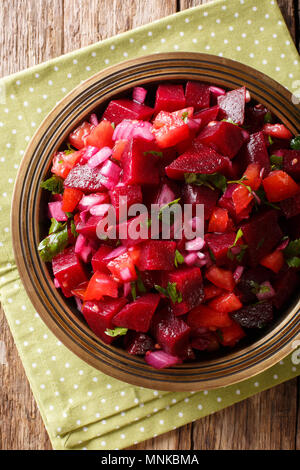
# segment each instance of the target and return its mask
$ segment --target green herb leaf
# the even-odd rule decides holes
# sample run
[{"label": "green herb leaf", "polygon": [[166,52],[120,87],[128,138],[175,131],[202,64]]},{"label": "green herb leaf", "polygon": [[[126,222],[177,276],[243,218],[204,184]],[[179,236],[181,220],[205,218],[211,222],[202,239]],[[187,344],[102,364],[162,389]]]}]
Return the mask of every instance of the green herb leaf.
[{"label": "green herb leaf", "polygon": [[289,267],[298,268],[300,267],[300,258],[298,257],[293,257],[286,260],[286,261]]},{"label": "green herb leaf", "polygon": [[63,179],[55,175],[41,183],[40,187],[43,189],[45,189],[52,192],[52,194],[62,194],[63,192]]},{"label": "green herb leaf", "polygon": [[263,294],[269,292],[270,292],[270,287],[266,285],[260,284],[252,280],[250,282],[250,286],[252,287],[251,292],[255,294],[255,295],[259,294]]},{"label": "green herb leaf", "polygon": [[257,196],[258,196],[261,201],[261,204],[271,207],[276,210],[280,210],[282,209],[278,206],[272,203],[271,203],[267,200],[265,192],[263,188],[261,186],[259,189],[255,191]]},{"label": "green herb leaf", "polygon": [[57,232],[64,229],[66,225],[66,222],[58,222],[55,218],[51,218],[51,224],[49,230],[49,234]]},{"label": "green herb leaf", "polygon": [[236,260],[241,263],[245,254],[246,251],[248,247],[248,245],[244,244],[242,245],[240,245],[241,251],[236,256]]},{"label": "green herb leaf", "polygon": [[214,190],[215,188],[219,189],[223,192],[225,192],[227,186],[227,182],[225,176],[219,173],[207,174],[206,174],[185,173],[185,182],[189,184],[193,184],[201,186],[203,185],[210,188]]},{"label": "green herb leaf", "polygon": [[268,140],[270,145],[272,145],[274,142],[271,136],[269,134],[268,136]]},{"label": "green herb leaf", "polygon": [[238,229],[233,245],[229,247],[227,253],[227,257],[232,260],[234,260],[235,257],[240,263],[242,260],[246,250],[248,247],[248,245],[239,245],[241,250],[240,252],[235,255],[233,254],[231,249],[236,246],[237,243],[239,239],[243,237],[244,234],[243,233],[242,229]]},{"label": "green herb leaf", "polygon": [[63,154],[68,155],[75,152],[77,150],[73,148],[70,144],[69,142],[67,145],[68,149],[63,152],[65,153]]},{"label": "green herb leaf", "polygon": [[115,128],[116,127],[114,122],[111,122],[111,125],[114,130]]},{"label": "green herb leaf", "polygon": [[128,328],[117,327],[114,329],[107,329],[105,330],[105,334],[111,337],[122,336],[127,334]]},{"label": "green herb leaf", "polygon": [[180,200],[182,198],[178,198],[178,199],[172,201],[166,204],[160,208],[158,215],[159,220],[162,220],[163,211],[167,208],[172,206],[173,205],[177,204]]},{"label": "green herb leaf", "polygon": [[208,251],[211,259],[213,262],[214,264],[216,261],[216,259],[212,250],[210,250],[212,249],[208,247]]},{"label": "green herb leaf", "polygon": [[174,262],[176,269],[178,266],[178,264],[183,264],[184,262],[184,258],[180,252],[176,249],[175,253],[175,257]]},{"label": "green herb leaf", "polygon": [[68,228],[66,223],[63,229],[49,235],[39,243],[38,250],[40,255],[43,261],[49,262],[67,246],[68,242]]},{"label": "green herb leaf", "polygon": [[296,268],[300,267],[300,239],[296,239],[291,241],[285,249],[284,252],[285,259],[288,265],[288,266]]},{"label": "green herb leaf", "polygon": [[243,235],[243,232],[241,228],[239,228],[237,232],[236,237],[233,244],[230,248],[234,247],[239,239],[243,237],[244,233]]},{"label": "green herb leaf", "polygon": [[182,302],[182,295],[178,292],[177,291],[177,286],[176,282],[172,283],[169,282],[167,287],[166,289],[158,285],[156,285],[154,286],[156,290],[162,294],[167,297],[171,300],[173,304]]},{"label": "green herb leaf", "polygon": [[181,116],[182,120],[186,123],[188,122],[188,112],[186,111],[184,112],[183,112]]},{"label": "green herb leaf", "polygon": [[229,118],[227,119],[222,119],[223,122],[227,122],[233,124],[237,126],[238,124],[233,121],[233,120]]},{"label": "green herb leaf", "polygon": [[147,290],[142,280],[141,275],[139,270],[135,265],[135,270],[138,278],[136,282],[137,287],[139,292],[142,293],[146,293],[147,291]]},{"label": "green herb leaf", "polygon": [[131,282],[130,284],[131,288],[131,292],[133,300],[135,301],[137,297],[136,287],[136,283],[135,282]]},{"label": "green herb leaf", "polygon": [[73,219],[72,218],[70,226],[71,230],[72,235],[73,233],[74,238],[77,238],[78,236],[78,232],[77,234],[75,223]]},{"label": "green herb leaf", "polygon": [[159,151],[150,150],[152,151],[147,151],[143,152],[143,155],[146,156],[149,154],[150,155],[157,156],[162,158],[163,156],[163,152]]},{"label": "green herb leaf", "polygon": [[270,157],[270,161],[272,166],[271,168],[272,170],[277,169],[281,169],[282,167],[283,161],[283,157],[281,156],[275,155],[271,155]]},{"label": "green herb leaf", "polygon": [[247,178],[246,176],[241,176],[243,177],[238,180],[234,180],[226,182],[229,184],[239,184],[243,186],[251,193],[252,193],[252,188],[244,183],[242,182],[248,179]]},{"label": "green herb leaf", "polygon": [[272,114],[269,110],[265,115],[264,118],[264,123],[272,123]]},{"label": "green herb leaf", "polygon": [[296,136],[291,140],[290,144],[290,147],[294,150],[300,150],[300,134]]}]

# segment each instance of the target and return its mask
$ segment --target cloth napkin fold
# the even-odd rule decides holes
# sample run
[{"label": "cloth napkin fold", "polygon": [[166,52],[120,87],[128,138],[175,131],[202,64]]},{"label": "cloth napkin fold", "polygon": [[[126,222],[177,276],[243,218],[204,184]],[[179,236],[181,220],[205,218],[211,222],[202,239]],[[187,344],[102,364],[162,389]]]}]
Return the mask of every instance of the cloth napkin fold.
[{"label": "cloth napkin fold", "polygon": [[211,391],[184,393],[162,392],[135,387],[109,377],[90,367],[62,345],[43,323],[31,304],[22,285],[15,265],[12,248],[10,228],[10,208],[13,185],[19,164],[27,144],[40,122],[58,101],[77,84],[103,68],[121,61],[154,52],[178,51],[200,51],[231,58],[250,65],[268,74],[296,93],[297,82],[300,78],[299,57],[276,2],[269,0],[218,0],[213,3],[190,9],[50,61],[1,80],[0,89],[0,298],[20,355],[54,449],[120,449],[170,430],[219,410],[251,395],[299,375],[300,367],[296,349],[283,361],[255,377],[232,386]]}]

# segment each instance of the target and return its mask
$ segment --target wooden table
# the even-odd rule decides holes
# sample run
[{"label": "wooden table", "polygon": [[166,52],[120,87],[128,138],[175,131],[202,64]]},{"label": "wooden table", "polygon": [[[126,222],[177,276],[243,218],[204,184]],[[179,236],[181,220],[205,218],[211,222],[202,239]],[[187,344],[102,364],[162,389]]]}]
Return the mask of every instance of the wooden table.
[{"label": "wooden table", "polygon": [[[187,8],[212,1],[209,0],[4,0],[0,1],[0,76],[7,75],[60,55]],[[300,380],[294,379],[255,396],[222,411],[176,430],[137,445],[136,449],[291,449],[300,449]],[[7,352],[7,364],[0,366],[0,449],[25,449],[40,450],[51,449],[51,445],[26,377],[3,313],[0,311],[0,340],[5,343]],[[292,35],[299,49],[299,34],[300,0],[278,0]]]}]

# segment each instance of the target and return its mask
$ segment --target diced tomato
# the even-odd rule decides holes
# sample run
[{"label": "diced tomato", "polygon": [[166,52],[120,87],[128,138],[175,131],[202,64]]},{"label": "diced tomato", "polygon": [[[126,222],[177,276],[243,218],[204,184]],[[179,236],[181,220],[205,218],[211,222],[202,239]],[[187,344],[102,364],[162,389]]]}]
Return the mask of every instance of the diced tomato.
[{"label": "diced tomato", "polygon": [[281,250],[275,250],[275,251],[269,254],[260,260],[260,264],[269,269],[277,273],[281,270],[283,266],[285,261],[283,253]]},{"label": "diced tomato", "polygon": [[238,185],[234,190],[232,194],[232,199],[235,211],[237,215],[241,214],[241,212],[245,210],[253,200],[253,196],[247,187],[242,185]]},{"label": "diced tomato", "polygon": [[272,124],[266,123],[263,128],[263,132],[267,135],[277,138],[282,139],[291,139],[294,135],[289,131],[285,125],[281,124]]},{"label": "diced tomato", "polygon": [[248,186],[253,190],[257,190],[260,186],[262,182],[262,180],[260,176],[261,168],[262,167],[258,164],[256,163],[252,163],[247,166],[247,167],[243,175],[244,179],[243,183]]},{"label": "diced tomato", "polygon": [[73,212],[79,202],[83,196],[85,194],[81,191],[73,188],[65,188],[64,190],[63,197],[62,210],[65,212]]},{"label": "diced tomato", "polygon": [[272,172],[263,180],[263,184],[264,188],[268,201],[273,202],[279,202],[292,197],[298,193],[300,188],[298,184],[285,172],[281,170],[277,170]]},{"label": "diced tomato", "polygon": [[229,326],[233,323],[227,312],[221,312],[204,305],[200,305],[192,309],[188,314],[187,319],[187,323],[190,327],[195,328],[203,328],[203,327],[215,329]]},{"label": "diced tomato", "polygon": [[193,108],[187,108],[185,111],[185,109],[171,113],[163,111],[159,113],[154,122],[154,129],[153,131],[156,138],[157,143],[160,148],[164,148],[173,146],[189,138],[189,129],[188,125],[185,121],[187,120],[189,113],[192,113]]},{"label": "diced tomato", "polygon": [[81,299],[82,300],[84,300],[84,298],[88,284],[88,281],[81,284],[76,288],[72,290],[71,291],[72,294],[77,297]]},{"label": "diced tomato", "polygon": [[238,341],[244,337],[245,337],[245,333],[243,329],[236,323],[233,320],[231,326],[225,327],[226,328],[221,328],[220,331],[219,340],[222,345],[225,346],[233,347]]},{"label": "diced tomato", "polygon": [[222,233],[226,231],[228,227],[228,212],[227,210],[222,208],[216,207],[213,211],[213,212],[210,219],[208,228],[208,232],[217,232]]},{"label": "diced tomato", "polygon": [[112,148],[113,144],[112,138],[114,131],[112,124],[108,121],[104,120],[97,125],[97,126],[93,128],[89,134],[86,139],[86,145],[90,145],[96,147],[100,149],[106,146]]},{"label": "diced tomato", "polygon": [[128,252],[126,252],[110,261],[107,265],[107,267],[115,278],[119,280],[125,282],[137,280],[137,276],[132,258]]},{"label": "diced tomato", "polygon": [[77,151],[68,153],[63,152],[59,152],[55,154],[53,158],[51,172],[64,179],[67,177],[70,171],[75,165],[79,160],[81,157],[81,151]]},{"label": "diced tomato", "polygon": [[128,141],[126,140],[117,140],[113,148],[112,158],[119,161],[121,160],[123,153],[125,150],[128,144]]},{"label": "diced tomato", "polygon": [[101,300],[105,296],[116,298],[118,297],[118,284],[111,276],[101,272],[97,271],[92,277],[89,282],[84,298],[85,301],[90,300]]},{"label": "diced tomato", "polygon": [[228,313],[233,311],[238,310],[243,306],[239,299],[234,293],[230,292],[231,293],[226,293],[210,301],[208,305],[211,308],[217,310],[221,312],[226,312]]},{"label": "diced tomato", "polygon": [[210,285],[204,286],[204,300],[206,301],[211,299],[220,295],[224,292],[223,289],[220,288],[212,284],[208,284]]},{"label": "diced tomato", "polygon": [[93,125],[86,121],[84,121],[80,126],[70,133],[69,137],[69,141],[71,145],[77,149],[80,149],[87,145],[86,140],[89,135],[94,127]]},{"label": "diced tomato", "polygon": [[216,286],[229,291],[233,291],[235,287],[235,284],[232,272],[228,270],[223,269],[213,265],[207,270],[206,274],[206,278],[211,282],[216,285]]}]

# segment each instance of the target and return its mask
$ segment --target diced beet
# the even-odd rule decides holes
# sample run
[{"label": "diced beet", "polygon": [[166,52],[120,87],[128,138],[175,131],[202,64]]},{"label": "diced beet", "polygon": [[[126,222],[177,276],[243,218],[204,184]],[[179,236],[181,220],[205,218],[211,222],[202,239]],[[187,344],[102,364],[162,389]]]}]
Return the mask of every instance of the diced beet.
[{"label": "diced beet", "polygon": [[209,233],[205,235],[205,240],[209,248],[213,254],[215,258],[217,265],[221,265],[226,264],[227,266],[230,260],[227,255],[229,248],[233,246],[236,236],[236,232],[226,232],[224,233]]},{"label": "diced beet", "polygon": [[125,342],[125,346],[128,353],[134,355],[139,355],[144,356],[147,351],[151,351],[155,349],[154,341],[151,337],[144,333],[131,331],[124,337]]},{"label": "diced beet", "polygon": [[154,313],[158,305],[161,297],[157,294],[145,294],[138,298],[134,301],[124,307],[113,319],[113,324],[120,327],[124,327],[139,332],[147,332],[149,329],[151,320]]},{"label": "diced beet", "polygon": [[155,240],[150,240],[140,244],[140,256],[137,262],[137,266],[141,271],[150,270],[172,270],[174,267],[174,260],[176,247],[176,243],[171,241]]},{"label": "diced beet", "polygon": [[165,178],[165,182],[163,179],[160,185],[154,193],[152,192],[151,204],[158,204],[160,208],[161,207],[179,198],[180,196],[180,188],[178,184],[174,181],[168,180],[170,179]]},{"label": "diced beet", "polygon": [[[111,202],[114,207],[116,212],[116,217],[118,221],[120,213],[120,208],[123,209],[124,213],[121,220],[127,217],[127,211],[131,205],[136,204],[142,203],[142,193],[140,185],[128,185],[124,186],[116,186],[113,190],[109,191]],[[124,209],[127,203],[127,210]],[[125,201],[124,197],[126,199],[126,203]]]},{"label": "diced beet", "polygon": [[221,119],[230,119],[235,123],[241,125],[244,123],[245,105],[245,99],[246,91],[245,86],[241,88],[233,90],[228,92],[224,95],[218,97],[218,104],[220,108],[220,112],[219,114]]},{"label": "diced beet", "polygon": [[252,204],[250,204],[237,214],[235,208],[233,201],[232,196],[233,191],[240,185],[236,184],[229,184],[226,191],[221,197],[218,202],[218,206],[226,209],[235,222],[237,223],[244,219],[248,219],[252,208]]},{"label": "diced beet", "polygon": [[102,245],[93,256],[91,261],[93,270],[94,272],[99,271],[106,273],[110,273],[107,267],[108,259],[107,261],[103,260],[112,250],[112,248],[106,245]]},{"label": "diced beet", "polygon": [[270,161],[267,149],[265,142],[265,138],[263,132],[259,130],[259,132],[250,135],[250,141],[244,145],[239,155],[241,162],[243,162],[243,168],[245,169],[248,165],[252,163],[256,163],[260,165],[264,170],[264,177],[271,171]]},{"label": "diced beet", "polygon": [[244,303],[248,303],[255,302],[257,299],[255,292],[255,286],[260,285],[266,281],[270,281],[273,275],[269,270],[261,266],[257,266],[257,267],[244,270],[244,271],[237,285],[238,294],[243,304]]},{"label": "diced beet", "polygon": [[105,186],[102,183],[105,179],[98,168],[90,168],[87,164],[83,165],[77,164],[69,173],[67,177],[64,182],[65,187],[78,189],[87,194],[95,192],[106,192],[107,190]]},{"label": "diced beet", "polygon": [[287,172],[293,179],[298,180],[300,179],[300,150],[293,150],[282,149],[275,151],[274,154],[283,157],[283,162],[282,167],[283,171]]},{"label": "diced beet", "polygon": [[185,173],[194,173],[211,174],[217,172],[224,172],[228,167],[229,160],[215,151],[214,149],[195,140],[191,148],[180,156],[166,168],[166,173],[168,177],[175,179],[183,179]]},{"label": "diced beet", "polygon": [[156,285],[162,285],[162,280],[163,272],[158,270],[158,271],[153,270],[151,271],[140,271],[140,276],[143,283],[146,289],[154,289],[155,284]]},{"label": "diced beet", "polygon": [[[300,214],[298,215],[293,217],[289,219],[288,219],[287,223],[288,233],[291,237],[292,239],[296,239],[300,238]],[[286,229],[286,225],[285,223],[285,227]]]},{"label": "diced beet", "polygon": [[69,247],[62,252],[57,255],[53,258],[52,263],[53,274],[60,284],[61,287],[69,291],[75,288],[80,284],[88,280],[86,273],[77,254],[75,252],[73,247]]},{"label": "diced beet", "polygon": [[299,193],[294,196],[294,197],[286,199],[280,202],[279,204],[285,216],[285,217],[289,219],[299,214],[300,214],[300,193]]},{"label": "diced beet", "polygon": [[230,314],[233,320],[241,326],[245,328],[262,328],[268,324],[273,320],[273,309],[272,302],[268,301],[258,302],[258,303],[246,306]]},{"label": "diced beet", "polygon": [[155,113],[157,113],[161,110],[171,112],[185,108],[186,101],[184,95],[183,86],[179,84],[174,84],[168,83],[166,84],[160,84],[157,89],[156,93],[155,106]]},{"label": "diced beet", "polygon": [[140,138],[133,138],[131,141],[129,146],[122,156],[123,175],[122,178],[123,183],[132,185],[136,184],[155,185],[159,183],[158,158],[153,152],[157,151],[156,145],[154,143],[148,142]]},{"label": "diced beet", "polygon": [[218,349],[219,348],[219,344],[214,334],[208,330],[204,328],[200,328],[196,329],[192,329],[191,336],[191,344],[192,348],[193,348],[200,351],[214,351]]},{"label": "diced beet", "polygon": [[251,134],[258,132],[263,127],[265,114],[267,113],[267,109],[264,106],[260,105],[254,105],[256,106],[252,106],[246,107],[245,112],[245,118],[244,125],[248,132]]},{"label": "diced beet", "polygon": [[196,140],[214,149],[222,155],[230,158],[231,159],[236,155],[244,143],[244,139],[242,129],[235,125],[231,123],[222,121],[219,122],[215,121],[213,125],[208,125],[201,131]]},{"label": "diced beet", "polygon": [[198,82],[192,81],[187,81],[185,90],[186,106],[189,107],[194,107],[194,110],[204,109],[209,107],[210,103],[210,94],[209,85],[205,83]]},{"label": "diced beet", "polygon": [[205,109],[202,110],[194,114],[194,118],[200,118],[201,120],[201,129],[205,127],[209,122],[216,120],[217,117],[219,112],[219,106],[215,106]]},{"label": "diced beet", "polygon": [[81,234],[88,238],[96,239],[97,237],[97,227],[99,223],[103,218],[102,216],[95,216],[91,215],[87,220],[88,221],[84,222],[79,221],[79,222],[76,226],[76,231]]},{"label": "diced beet", "polygon": [[[171,304],[172,311],[176,315],[181,315],[186,313],[190,310],[198,305],[203,301],[204,297],[204,292],[201,272],[199,267],[185,267],[166,273],[163,284],[167,286],[169,282],[172,283],[176,283],[176,291],[181,294],[182,298],[182,302],[180,303]],[[182,303],[186,307],[182,309]]]},{"label": "diced beet", "polygon": [[127,301],[127,299],[123,298],[114,299],[107,297],[100,301],[86,301],[83,305],[82,312],[88,324],[94,333],[107,344],[110,344],[115,338],[110,336],[105,333],[106,329],[114,329],[114,326],[112,322],[113,317],[123,308]]},{"label": "diced beet", "polygon": [[216,189],[214,190],[204,186],[191,185],[187,184],[183,186],[183,200],[184,204],[191,204],[195,208],[199,204],[204,204],[204,216],[205,220],[209,220],[215,207],[219,196],[219,191]]},{"label": "diced beet", "polygon": [[275,297],[272,299],[275,307],[279,309],[290,300],[293,293],[297,286],[299,289],[299,277],[297,273],[294,269],[290,268],[283,273],[281,272],[277,277],[277,279],[274,284],[274,288],[276,293]]},{"label": "diced beet", "polygon": [[176,355],[182,358],[186,357],[188,353],[189,337],[191,329],[183,320],[176,317],[173,313],[163,310],[155,314],[152,320],[151,330],[153,331],[153,335],[158,343],[163,349],[167,353]]},{"label": "diced beet", "polygon": [[275,210],[265,211],[254,215],[249,222],[243,223],[241,226],[245,243],[248,245],[247,252],[249,260],[251,266],[255,266],[259,263],[260,259],[270,253],[280,240],[283,235],[282,231],[278,223],[278,216]]},{"label": "diced beet", "polygon": [[116,125],[120,123],[123,119],[138,120],[143,120],[148,121],[151,117],[154,111],[153,109],[147,106],[128,99],[119,99],[117,100],[111,100],[103,115],[103,119],[107,120],[114,123]]}]

